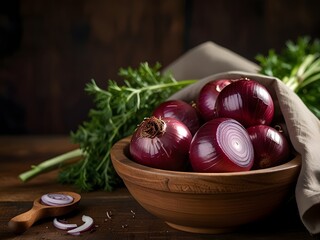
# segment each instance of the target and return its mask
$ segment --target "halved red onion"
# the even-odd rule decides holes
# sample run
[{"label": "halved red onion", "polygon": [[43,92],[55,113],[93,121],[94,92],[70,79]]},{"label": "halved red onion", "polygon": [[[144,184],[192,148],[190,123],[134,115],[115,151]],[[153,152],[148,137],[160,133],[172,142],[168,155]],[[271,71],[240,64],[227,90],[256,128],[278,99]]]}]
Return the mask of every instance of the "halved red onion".
[{"label": "halved red onion", "polygon": [[66,205],[73,202],[73,197],[69,195],[65,194],[57,193],[50,193],[42,195],[41,200],[42,203],[46,205],[52,206],[59,205]]},{"label": "halved red onion", "polygon": [[92,227],[94,222],[92,217],[85,215],[82,216],[82,221],[85,223],[80,226],[71,230],[67,231],[67,233],[74,235],[78,235],[83,232],[86,231],[90,230]]},{"label": "halved red onion", "polygon": [[199,110],[201,117],[205,120],[203,121],[208,121],[216,117],[215,108],[215,103],[218,96],[222,89],[231,83],[233,81],[230,79],[218,79],[209,82],[204,85],[201,89],[198,96],[197,101],[197,109]]},{"label": "halved red onion", "polygon": [[263,125],[256,126],[252,126],[247,129],[254,148],[255,156],[254,164],[253,169],[259,169],[266,168],[278,165],[285,162],[289,158],[290,154],[290,146],[287,140],[284,135],[283,135],[275,129],[269,126]]},{"label": "halved red onion", "polygon": [[274,114],[274,105],[273,100],[267,89],[261,84],[256,81],[248,79],[241,79],[230,84],[223,89],[218,96],[216,102],[216,112],[218,117],[223,117],[232,118],[240,122],[245,127],[247,127],[261,124],[268,125],[270,124],[273,118]]},{"label": "halved red onion", "polygon": [[160,119],[154,116],[145,119],[138,127],[132,136],[129,149],[132,159],[138,163],[151,167],[169,170],[183,170],[186,166],[188,162],[188,151],[192,136],[187,126],[177,119],[165,117]]},{"label": "halved red onion", "polygon": [[63,230],[66,230],[73,229],[77,227],[77,224],[67,223],[59,221],[56,217],[55,219],[54,217],[53,224],[56,228]]},{"label": "halved red onion", "polygon": [[162,103],[154,109],[153,116],[158,117],[156,118],[169,117],[174,118],[179,120],[185,124],[189,129],[193,136],[200,126],[201,125],[199,115],[197,109],[190,104],[181,100],[169,100]]},{"label": "halved red onion", "polygon": [[191,165],[194,171],[199,172],[227,172],[246,171],[251,169],[254,159],[254,150],[248,134],[245,128],[240,123],[233,119],[227,118],[217,118],[207,122],[201,126],[193,138],[190,145],[189,156]]}]

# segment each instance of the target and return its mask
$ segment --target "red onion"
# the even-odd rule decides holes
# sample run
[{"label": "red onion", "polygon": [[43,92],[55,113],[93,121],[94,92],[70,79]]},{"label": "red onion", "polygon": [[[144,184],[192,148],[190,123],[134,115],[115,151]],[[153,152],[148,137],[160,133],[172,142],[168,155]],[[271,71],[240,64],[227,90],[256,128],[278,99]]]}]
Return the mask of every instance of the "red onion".
[{"label": "red onion", "polygon": [[190,145],[189,156],[191,165],[194,171],[201,172],[225,172],[246,171],[251,169],[254,159],[254,150],[248,134],[245,128],[240,123],[233,119],[227,118],[216,118],[209,121],[202,125],[194,136]]},{"label": "red onion", "polygon": [[73,229],[77,227],[77,224],[75,224],[65,223],[60,221],[56,218],[54,218],[53,223],[53,225],[57,228],[62,230],[66,230]]},{"label": "red onion", "polygon": [[276,130],[284,136],[287,140],[289,144],[290,145],[291,145],[289,133],[286,125],[284,122],[279,122],[277,123],[273,125],[275,126],[273,126],[275,130]]},{"label": "red onion", "polygon": [[169,100],[167,101],[162,103],[157,107],[155,109],[153,113],[154,116],[158,118],[167,117],[175,118],[179,120],[185,124],[189,129],[193,136],[200,126],[201,125],[199,117],[198,112],[195,107],[181,100]]},{"label": "red onion", "polygon": [[217,97],[224,87],[225,87],[231,83],[233,81],[230,79],[218,79],[209,82],[202,87],[199,93],[197,100],[197,107],[199,111],[202,118],[206,121],[210,120],[216,117],[215,108],[215,104]]},{"label": "red onion", "polygon": [[246,79],[242,79],[237,81],[233,82],[224,88],[218,96],[216,102],[216,107],[217,117],[223,117],[232,118],[238,121],[246,127],[262,124],[269,125],[273,119],[274,111],[274,104],[271,96],[265,87],[259,83],[253,80]]},{"label": "red onion", "polygon": [[93,220],[90,216],[83,215],[82,217],[82,221],[85,223],[80,226],[71,230],[67,231],[67,233],[74,235],[80,235],[81,232],[87,231],[91,229],[93,225],[94,221]]},{"label": "red onion", "polygon": [[254,164],[254,168],[257,169],[265,168],[275,166],[285,162],[289,158],[290,154],[290,149],[289,144],[286,138],[280,133],[275,129],[269,126],[263,125],[259,125],[257,126],[253,126],[248,128],[247,130],[249,134],[251,140],[254,147],[255,157]]},{"label": "red onion", "polygon": [[145,119],[138,127],[132,137],[130,144],[130,152],[132,159],[141,164],[151,167],[169,170],[183,170],[188,161],[188,151],[192,136],[187,126],[177,119],[165,117],[160,119],[154,116]]},{"label": "red onion", "polygon": [[69,204],[73,202],[73,197],[69,195],[58,193],[50,193],[43,195],[41,198],[41,202],[46,205],[54,206],[59,205],[65,205]]}]

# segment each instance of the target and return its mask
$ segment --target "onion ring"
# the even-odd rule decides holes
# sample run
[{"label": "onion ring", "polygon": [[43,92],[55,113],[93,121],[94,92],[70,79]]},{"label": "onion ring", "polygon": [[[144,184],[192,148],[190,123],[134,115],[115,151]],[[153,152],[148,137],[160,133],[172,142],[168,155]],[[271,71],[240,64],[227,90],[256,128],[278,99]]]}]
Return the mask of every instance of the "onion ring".
[{"label": "onion ring", "polygon": [[68,234],[74,235],[78,235],[82,232],[87,231],[92,227],[94,222],[92,218],[89,216],[83,215],[82,217],[82,221],[85,223],[80,226],[71,230],[67,231]]},{"label": "onion ring", "polygon": [[68,230],[73,229],[77,227],[77,224],[73,224],[65,223],[60,222],[57,218],[54,218],[53,223],[54,226],[59,229],[64,230]]},{"label": "onion ring", "polygon": [[69,195],[65,194],[57,193],[47,193],[49,194],[42,195],[41,200],[43,204],[51,206],[55,206],[66,205],[73,202],[73,197]]}]

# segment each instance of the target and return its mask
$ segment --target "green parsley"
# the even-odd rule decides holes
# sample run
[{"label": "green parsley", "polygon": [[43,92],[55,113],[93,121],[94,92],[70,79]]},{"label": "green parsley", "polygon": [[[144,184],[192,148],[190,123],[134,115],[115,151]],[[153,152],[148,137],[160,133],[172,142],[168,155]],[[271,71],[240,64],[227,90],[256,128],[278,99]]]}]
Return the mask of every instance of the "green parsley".
[{"label": "green parsley", "polygon": [[268,54],[265,56],[261,54],[257,55],[256,59],[257,59],[261,67],[260,73],[270,76],[276,77],[280,79],[298,95],[309,109],[319,118],[320,118],[320,64],[320,42],[318,38],[312,41],[310,37],[299,37],[296,42],[291,41],[287,41],[286,46],[279,54],[273,49],[269,50]]},{"label": "green parsley", "polygon": [[[171,74],[162,74],[160,71],[161,65],[158,63],[151,67],[146,63],[141,63],[137,69],[128,68],[126,69],[121,68],[118,75],[123,79],[124,85],[118,85],[115,81],[109,80],[107,89],[102,89],[92,80],[85,88],[86,92],[94,97],[95,108],[91,109],[88,114],[89,120],[82,123],[75,132],[71,132],[71,138],[75,143],[79,144],[79,149],[61,155],[32,167],[32,169],[24,173],[19,176],[22,181],[27,181],[36,176],[53,168],[62,167],[58,179],[62,183],[75,184],[81,191],[103,190],[110,191],[121,182],[114,169],[110,157],[110,151],[113,144],[119,140],[132,134],[137,126],[145,117],[149,117],[156,106],[165,100],[174,93],[182,88],[195,82],[195,80],[176,81]],[[64,167],[61,166],[71,159],[77,157],[82,157],[79,161],[74,162]]]}]

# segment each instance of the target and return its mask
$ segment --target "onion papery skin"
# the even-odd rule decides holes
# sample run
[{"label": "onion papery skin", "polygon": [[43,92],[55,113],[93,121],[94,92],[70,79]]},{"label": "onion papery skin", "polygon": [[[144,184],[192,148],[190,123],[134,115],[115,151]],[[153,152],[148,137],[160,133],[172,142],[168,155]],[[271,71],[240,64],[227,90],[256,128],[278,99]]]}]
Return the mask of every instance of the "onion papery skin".
[{"label": "onion papery skin", "polygon": [[186,168],[188,161],[188,154],[190,143],[192,139],[192,135],[187,126],[177,119],[165,117],[160,119],[154,116],[145,119],[138,127],[132,136],[129,149],[132,159],[138,163],[147,166],[160,169],[180,171]]},{"label": "onion papery skin", "polygon": [[191,165],[194,171],[199,172],[234,172],[247,171],[251,169],[254,159],[254,150],[248,134],[245,128],[236,120],[228,118],[216,118],[209,121],[202,125],[194,136],[190,145],[189,156]]},{"label": "onion papery skin", "polygon": [[272,98],[270,94],[266,88],[261,84],[253,80],[247,79],[242,79],[237,81],[233,82],[224,88],[218,96],[216,102],[216,109],[217,117],[223,117],[232,118],[240,122],[246,128],[251,126],[263,124],[268,125],[272,122],[274,114],[274,103]]},{"label": "onion papery skin", "polygon": [[287,161],[290,156],[290,145],[285,136],[274,128],[270,126],[262,125],[258,125],[247,128],[248,133],[254,147],[255,157],[253,169],[261,169],[275,166],[283,163]]},{"label": "onion papery skin", "polygon": [[233,81],[230,79],[218,79],[209,82],[202,87],[197,98],[197,108],[201,116],[204,121],[208,121],[216,117],[215,106],[216,100],[219,94],[222,90],[225,87],[231,83]]},{"label": "onion papery skin", "polygon": [[190,104],[184,101],[180,100],[169,100],[162,103],[157,107],[155,109],[152,115],[158,118],[169,117],[177,119],[184,123],[189,129],[192,135],[196,134],[195,133],[199,128],[201,124],[201,123],[197,109]]}]

